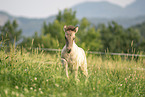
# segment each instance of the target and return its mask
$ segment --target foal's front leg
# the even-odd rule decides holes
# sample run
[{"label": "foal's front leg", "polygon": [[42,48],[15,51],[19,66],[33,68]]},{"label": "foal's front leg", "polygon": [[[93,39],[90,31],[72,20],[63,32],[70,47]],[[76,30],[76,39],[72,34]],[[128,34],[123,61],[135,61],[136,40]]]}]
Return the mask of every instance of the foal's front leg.
[{"label": "foal's front leg", "polygon": [[65,70],[67,78],[69,78],[68,73],[68,64],[66,60],[62,58],[61,61],[63,65],[65,68]]},{"label": "foal's front leg", "polygon": [[78,81],[79,81],[78,76],[78,64],[74,64],[73,68],[74,72],[75,80]]}]

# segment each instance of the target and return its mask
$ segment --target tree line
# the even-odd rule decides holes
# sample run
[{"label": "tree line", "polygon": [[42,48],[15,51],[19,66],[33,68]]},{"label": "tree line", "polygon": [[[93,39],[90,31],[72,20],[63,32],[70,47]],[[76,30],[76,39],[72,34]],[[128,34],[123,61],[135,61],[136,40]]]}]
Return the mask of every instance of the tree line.
[{"label": "tree line", "polygon": [[[76,11],[72,11],[71,9],[66,9],[63,11],[59,11],[59,12],[56,17],[56,18],[52,23],[48,23],[44,22],[41,30],[41,34],[39,36],[37,32],[31,37],[24,37],[22,42],[18,43],[19,46],[28,47],[32,46],[32,41],[33,43],[33,47],[50,48],[61,48],[65,45],[65,41],[63,27],[65,25],[70,25],[79,26],[79,30],[77,34],[76,35],[76,40],[77,45],[85,49],[86,50],[96,51],[100,51],[105,52],[103,51],[117,52],[132,53],[136,53],[141,51],[145,52],[145,37],[142,36],[140,30],[136,29],[135,27],[131,27],[126,29],[122,26],[113,21],[109,23],[107,24],[109,25],[101,24],[96,27],[87,20],[87,18],[83,18],[79,21],[76,17]],[[15,20],[11,22],[9,21],[4,24],[6,25],[0,26],[0,41],[4,41],[5,45],[13,44],[15,39],[16,44],[21,38],[22,40],[21,32],[22,34],[22,30],[18,28],[18,24]]]}]

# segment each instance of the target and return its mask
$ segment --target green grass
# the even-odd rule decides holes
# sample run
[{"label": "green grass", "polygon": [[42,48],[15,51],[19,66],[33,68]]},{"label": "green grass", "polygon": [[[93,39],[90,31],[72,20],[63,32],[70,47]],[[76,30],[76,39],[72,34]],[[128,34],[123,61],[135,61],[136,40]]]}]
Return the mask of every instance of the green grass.
[{"label": "green grass", "polygon": [[12,51],[6,53],[2,50],[0,50],[0,97],[32,97],[30,96],[37,97],[42,96],[49,97],[106,97],[110,96],[111,97],[136,97],[138,96],[145,97],[145,59],[140,58],[136,61],[137,60],[124,60],[120,57],[116,57],[112,58],[111,56],[104,56],[103,58],[100,56],[91,55],[87,55],[88,67],[89,76],[87,78],[80,72],[79,71],[78,77],[80,81],[78,82],[74,80],[73,74],[70,74],[70,79],[67,79],[65,74],[61,74],[62,70],[62,68],[60,60],[60,53],[52,54],[45,53],[41,52],[33,51],[33,53],[31,52],[23,51],[23,55],[18,49],[17,51],[11,50]]}]

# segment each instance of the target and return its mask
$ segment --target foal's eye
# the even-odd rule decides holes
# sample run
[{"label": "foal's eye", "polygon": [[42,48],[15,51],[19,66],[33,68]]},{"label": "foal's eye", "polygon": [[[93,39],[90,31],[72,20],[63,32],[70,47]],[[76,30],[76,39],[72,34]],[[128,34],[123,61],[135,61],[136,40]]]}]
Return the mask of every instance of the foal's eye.
[{"label": "foal's eye", "polygon": [[75,40],[75,38],[72,39]]}]

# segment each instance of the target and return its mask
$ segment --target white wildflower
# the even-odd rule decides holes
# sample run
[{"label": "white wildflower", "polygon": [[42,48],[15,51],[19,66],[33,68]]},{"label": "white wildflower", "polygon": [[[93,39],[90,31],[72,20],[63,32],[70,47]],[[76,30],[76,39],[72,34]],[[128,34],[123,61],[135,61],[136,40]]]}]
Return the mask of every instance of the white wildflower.
[{"label": "white wildflower", "polygon": [[40,91],[41,94],[44,94],[42,93],[44,92]]},{"label": "white wildflower", "polygon": [[7,96],[8,93],[8,89],[5,89],[4,91]]},{"label": "white wildflower", "polygon": [[30,90],[34,89],[32,88],[34,87],[30,87]]},{"label": "white wildflower", "polygon": [[24,88],[24,90],[27,94],[29,92],[27,88]]},{"label": "white wildflower", "polygon": [[14,87],[17,89],[19,89],[19,87],[17,86]]},{"label": "white wildflower", "polygon": [[36,76],[34,79],[37,80]]}]

